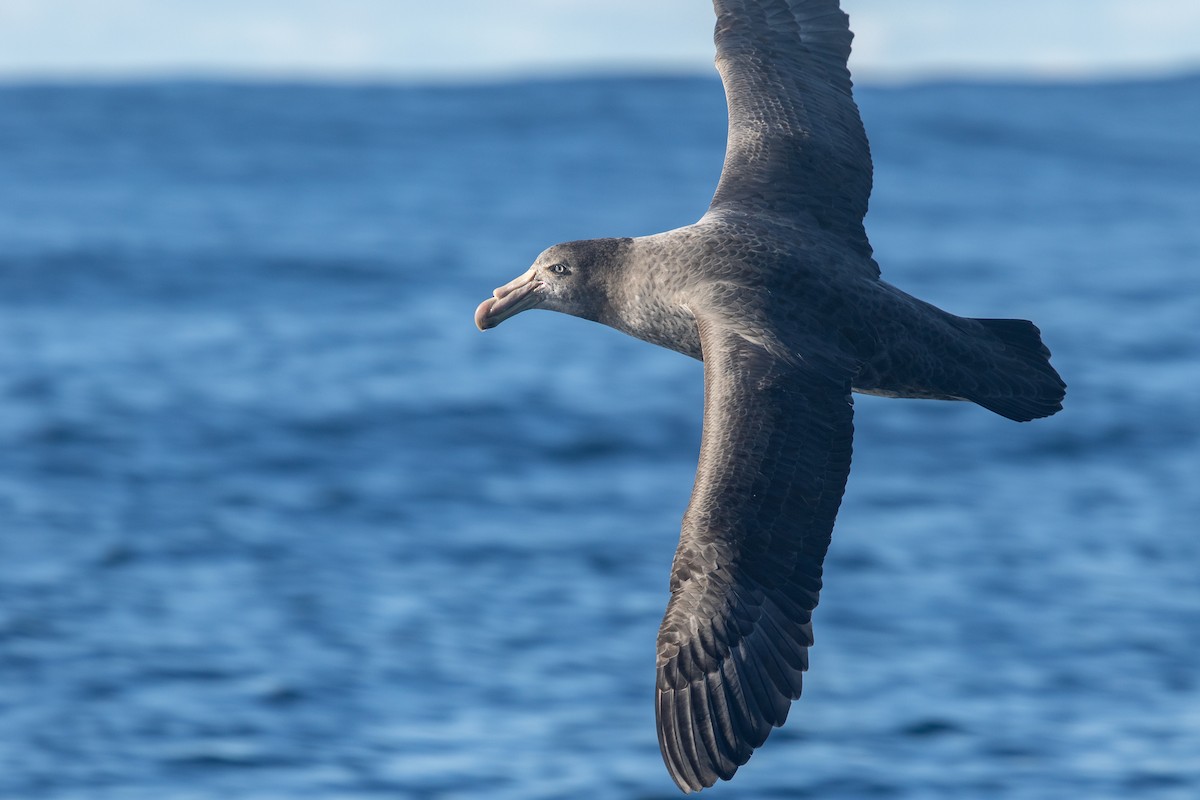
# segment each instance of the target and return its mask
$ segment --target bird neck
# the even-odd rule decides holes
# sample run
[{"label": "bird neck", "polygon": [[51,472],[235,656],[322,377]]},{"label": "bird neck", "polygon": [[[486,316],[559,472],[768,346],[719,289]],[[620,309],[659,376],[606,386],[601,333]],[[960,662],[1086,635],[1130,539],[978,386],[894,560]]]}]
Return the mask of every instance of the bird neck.
[{"label": "bird neck", "polygon": [[687,272],[672,268],[670,250],[660,235],[630,240],[621,259],[621,266],[611,271],[609,312],[612,317],[603,322],[634,337],[696,358],[700,358],[699,343],[694,320],[684,301],[686,287],[681,279]]}]

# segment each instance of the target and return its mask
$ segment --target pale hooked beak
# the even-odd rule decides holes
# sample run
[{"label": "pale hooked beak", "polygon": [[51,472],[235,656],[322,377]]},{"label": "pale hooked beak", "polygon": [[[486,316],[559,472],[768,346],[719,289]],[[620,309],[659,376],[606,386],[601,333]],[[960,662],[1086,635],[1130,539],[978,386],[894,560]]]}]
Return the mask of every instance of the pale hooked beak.
[{"label": "pale hooked beak", "polygon": [[529,271],[507,284],[494,290],[494,298],[490,298],[479,305],[474,316],[475,323],[481,331],[495,327],[505,320],[523,311],[538,306],[545,297],[539,290],[544,286],[544,282],[536,277],[534,270]]}]

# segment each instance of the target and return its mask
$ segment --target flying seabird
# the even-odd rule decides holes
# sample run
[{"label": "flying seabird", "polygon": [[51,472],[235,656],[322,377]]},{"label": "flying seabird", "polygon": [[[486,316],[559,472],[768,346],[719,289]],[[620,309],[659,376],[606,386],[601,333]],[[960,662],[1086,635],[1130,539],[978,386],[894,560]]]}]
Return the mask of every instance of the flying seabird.
[{"label": "flying seabird", "polygon": [[863,225],[872,184],[871,158],[847,66],[853,34],[837,0],[716,0],[716,64],[725,88],[730,116],[723,173],[709,209],[697,223],[656,235],[569,242],[546,249],[523,275],[496,290],[475,312],[476,325],[485,330],[526,309],[544,308],[588,319],[704,361],[705,403],[699,464],[671,574],[669,602],[657,642],[657,724],[661,754],[674,781],[687,793],[729,778],[785,719],[792,701],[800,696],[825,556],[850,467],[853,423],[851,392],[899,397],[970,401],[1012,420],[1027,421],[1059,412],[1065,389],[1034,324],[1024,320],[959,318],[883,282]]}]

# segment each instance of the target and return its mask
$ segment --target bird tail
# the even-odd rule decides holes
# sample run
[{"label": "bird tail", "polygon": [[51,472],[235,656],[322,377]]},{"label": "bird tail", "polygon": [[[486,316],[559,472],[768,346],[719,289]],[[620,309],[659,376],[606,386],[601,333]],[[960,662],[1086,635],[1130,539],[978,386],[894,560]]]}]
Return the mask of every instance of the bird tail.
[{"label": "bird tail", "polygon": [[1001,361],[997,365],[1003,372],[1003,379],[983,380],[966,398],[1009,419],[1023,422],[1053,415],[1062,409],[1066,385],[1049,361],[1051,353],[1042,341],[1039,329],[1031,321],[1014,319],[973,319],[983,327],[987,335],[1002,345]]}]

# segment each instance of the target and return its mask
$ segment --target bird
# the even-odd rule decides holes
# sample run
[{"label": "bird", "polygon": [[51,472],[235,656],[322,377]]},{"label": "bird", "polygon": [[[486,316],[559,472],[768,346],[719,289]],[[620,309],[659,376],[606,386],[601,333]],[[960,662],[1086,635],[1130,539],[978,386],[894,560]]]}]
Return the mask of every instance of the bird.
[{"label": "bird", "polygon": [[1017,422],[1047,417],[1061,410],[1066,388],[1035,325],[1028,320],[960,318],[884,282],[863,224],[874,179],[868,141],[853,93],[848,63],[853,35],[838,0],[714,0],[716,65],[728,100],[728,137],[723,169],[710,206],[698,222],[655,235],[565,242],[544,250],[524,274],[496,289],[475,311],[475,324],[484,331],[530,308],[552,310],[590,320],[704,362],[704,412],[698,466],[670,574],[670,597],[656,642],[656,720],[661,753],[671,778],[685,794],[731,779],[799,698],[813,640],[812,617],[822,585],[822,567],[850,469],[853,429],[853,392],[893,397],[968,401]]}]

